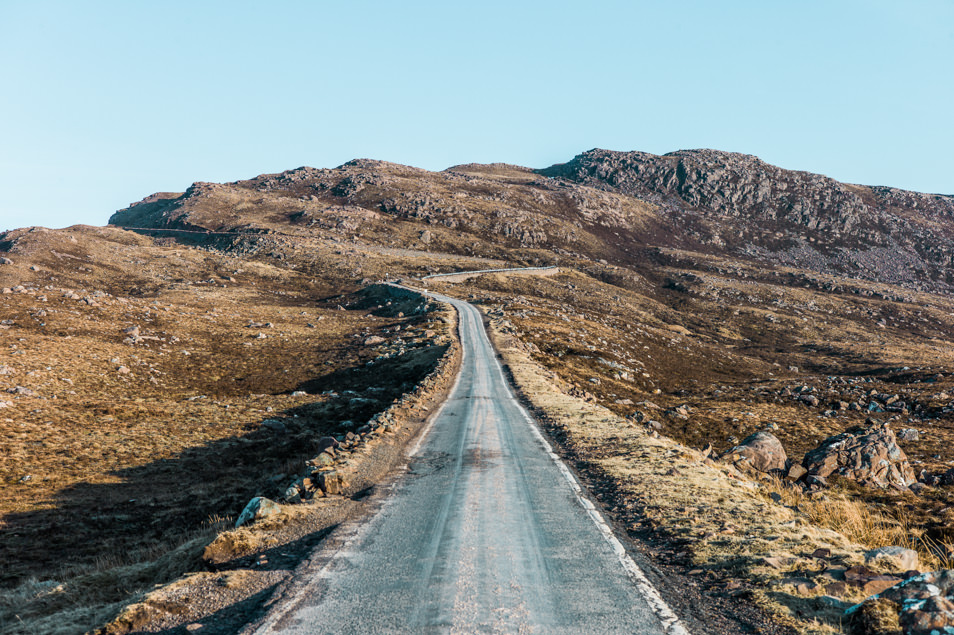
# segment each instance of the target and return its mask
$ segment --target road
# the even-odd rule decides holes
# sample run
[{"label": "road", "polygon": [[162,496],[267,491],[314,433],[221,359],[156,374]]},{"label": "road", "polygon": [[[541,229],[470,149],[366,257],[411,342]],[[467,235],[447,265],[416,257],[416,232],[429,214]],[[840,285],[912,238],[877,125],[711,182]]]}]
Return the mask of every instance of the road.
[{"label": "road", "polygon": [[593,633],[686,634],[685,630],[622,547],[512,393],[486,335],[478,311],[468,303],[436,295],[458,308],[464,355],[458,381],[411,454],[408,469],[381,498],[374,516],[342,527],[325,543],[300,581],[254,631],[260,635],[336,633]]}]

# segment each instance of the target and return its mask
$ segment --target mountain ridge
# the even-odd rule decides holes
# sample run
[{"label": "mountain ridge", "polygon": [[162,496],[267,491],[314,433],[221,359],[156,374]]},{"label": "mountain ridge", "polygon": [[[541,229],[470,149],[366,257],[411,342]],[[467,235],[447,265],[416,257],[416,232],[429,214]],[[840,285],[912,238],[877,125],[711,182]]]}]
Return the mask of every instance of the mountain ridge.
[{"label": "mountain ridge", "polygon": [[449,252],[499,257],[498,244],[629,264],[635,251],[649,247],[675,248],[744,258],[776,266],[790,266],[901,285],[915,290],[954,291],[954,196],[913,192],[890,187],[844,184],[821,174],[783,169],[748,154],[710,150],[682,150],[664,155],[595,149],[579,154],[568,162],[537,170],[506,164],[462,164],[437,172],[370,159],[357,159],[332,169],[300,168],[225,184],[195,183],[184,194],[156,193],[111,216],[110,224],[135,227],[174,227],[214,231],[293,224],[319,224],[334,216],[343,228],[367,226],[367,213],[381,226],[398,221],[446,228],[457,235],[437,237]]}]

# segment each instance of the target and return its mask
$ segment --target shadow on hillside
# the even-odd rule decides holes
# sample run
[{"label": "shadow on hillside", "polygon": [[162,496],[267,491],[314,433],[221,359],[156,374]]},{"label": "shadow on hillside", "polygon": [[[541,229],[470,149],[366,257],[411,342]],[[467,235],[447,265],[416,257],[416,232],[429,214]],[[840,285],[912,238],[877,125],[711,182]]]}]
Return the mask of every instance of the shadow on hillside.
[{"label": "shadow on hillside", "polygon": [[[32,578],[64,580],[89,571],[100,571],[121,565],[153,561],[171,548],[207,533],[211,536],[210,519],[234,518],[253,496],[278,497],[304,461],[315,456],[314,442],[323,435],[344,433],[343,421],[363,422],[386,407],[402,393],[402,388],[417,383],[432,369],[447,347],[433,346],[409,351],[407,355],[363,366],[345,369],[303,383],[298,389],[314,394],[334,389],[339,396],[294,408],[270,416],[283,422],[284,432],[262,427],[241,436],[221,440],[185,450],[176,457],[113,472],[120,482],[75,484],[60,490],[47,509],[5,515],[0,521],[0,588],[8,588]],[[136,588],[97,589],[104,602],[122,600]],[[170,579],[199,564],[196,553],[192,561],[182,563],[182,569],[165,571],[161,577]],[[136,580],[136,587],[145,588],[165,580],[152,578]],[[344,390],[362,391],[374,398],[356,399]]]}]

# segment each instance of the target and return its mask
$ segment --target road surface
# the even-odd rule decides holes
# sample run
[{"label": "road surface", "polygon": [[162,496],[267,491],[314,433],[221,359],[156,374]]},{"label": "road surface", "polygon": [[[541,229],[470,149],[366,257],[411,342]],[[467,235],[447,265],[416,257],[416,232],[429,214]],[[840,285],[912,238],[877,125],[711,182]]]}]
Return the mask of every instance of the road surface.
[{"label": "road surface", "polygon": [[598,633],[683,634],[687,633],[607,527],[513,395],[485,333],[478,311],[470,304],[437,295],[459,310],[463,363],[456,385],[411,455],[408,470],[394,484],[372,517],[340,528],[312,560],[311,569],[254,631],[260,635],[336,633]]}]

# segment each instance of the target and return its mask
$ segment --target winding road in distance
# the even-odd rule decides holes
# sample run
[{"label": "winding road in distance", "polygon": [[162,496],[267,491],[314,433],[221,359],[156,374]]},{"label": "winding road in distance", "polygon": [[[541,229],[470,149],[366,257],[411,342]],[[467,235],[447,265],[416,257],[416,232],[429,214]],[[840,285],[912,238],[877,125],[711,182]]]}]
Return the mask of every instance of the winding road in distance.
[{"label": "winding road in distance", "polygon": [[290,635],[328,633],[610,633],[686,635],[686,631],[623,548],[512,393],[486,335],[478,309],[465,302],[435,295],[459,311],[463,364],[456,384],[409,458],[408,469],[382,498],[373,516],[344,525],[325,541],[278,605],[251,631],[260,635]]}]

